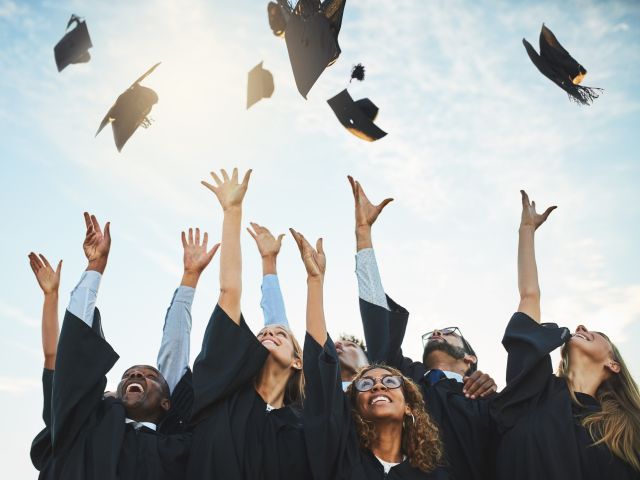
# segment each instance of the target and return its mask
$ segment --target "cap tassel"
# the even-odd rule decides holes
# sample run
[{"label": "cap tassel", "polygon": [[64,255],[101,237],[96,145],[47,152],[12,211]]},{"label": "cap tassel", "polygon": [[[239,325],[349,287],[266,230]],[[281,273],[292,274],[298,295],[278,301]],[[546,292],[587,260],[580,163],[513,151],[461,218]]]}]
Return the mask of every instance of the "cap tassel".
[{"label": "cap tassel", "polygon": [[357,79],[359,81],[363,81],[365,76],[365,67],[361,64],[360,63],[358,64],[352,68],[351,75],[351,77],[350,84],[353,79]]}]

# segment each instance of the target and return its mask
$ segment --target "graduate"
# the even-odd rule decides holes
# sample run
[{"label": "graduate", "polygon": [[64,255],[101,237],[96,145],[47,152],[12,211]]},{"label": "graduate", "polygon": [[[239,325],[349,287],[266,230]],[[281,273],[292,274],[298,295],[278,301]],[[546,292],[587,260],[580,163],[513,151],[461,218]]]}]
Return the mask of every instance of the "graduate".
[{"label": "graduate", "polygon": [[[184,477],[190,444],[190,435],[173,429],[174,423],[164,426],[163,421],[171,407],[171,388],[160,371],[150,365],[135,365],[125,371],[114,395],[104,395],[107,374],[119,357],[104,338],[99,311],[95,306],[99,284],[107,264],[111,244],[110,223],[106,224],[103,232],[96,217],[85,212],[86,233],[83,248],[89,264],[79,283],[73,291],[60,336],[55,368],[51,406],[53,459],[41,473],[40,478],[51,479],[99,479],[110,480],[179,479]],[[166,369],[184,371],[184,365],[170,360]],[[174,329],[164,327],[163,344],[173,344],[166,337]],[[207,256],[208,261],[199,263],[203,270],[216,249]],[[189,397],[188,391],[177,396],[182,400]],[[181,380],[175,387],[176,393],[183,387]],[[159,358],[168,358],[161,348]],[[185,417],[183,412],[178,411],[177,418]]]},{"label": "graduate", "polygon": [[211,172],[215,185],[201,182],[216,195],[223,212],[222,241],[220,261],[220,295],[204,335],[201,351],[194,364],[193,375],[195,399],[193,411],[193,443],[188,466],[187,478],[191,480],[202,479],[251,480],[307,479],[312,477],[308,462],[300,409],[304,392],[304,379],[302,369],[302,350],[290,330],[285,325],[267,325],[256,335],[250,331],[241,313],[242,266],[240,240],[243,200],[248,187],[251,170],[238,183],[238,170],[234,169],[231,177],[222,169],[221,177]]},{"label": "graduate", "polygon": [[62,264],[62,259],[54,270],[44,255],[31,252],[28,256],[31,268],[42,291],[44,296],[41,329],[42,344],[44,357],[44,364],[42,377],[43,395],[43,420],[46,426],[33,440],[30,451],[31,460],[35,468],[40,471],[44,469],[52,457],[51,432],[51,401],[53,377],[56,359],[59,330],[58,323],[58,293]]},{"label": "graduate", "polygon": [[[549,207],[540,215],[525,192],[521,190],[522,208],[518,249],[518,282],[520,302],[506,329],[503,344],[508,353],[506,379],[508,384],[492,404],[501,436],[497,452],[497,479],[562,479],[605,480],[640,479],[640,393],[618,350],[606,335],[579,324],[572,335],[567,328],[541,323],[540,294],[534,245],[535,233],[556,207]],[[561,346],[561,366],[557,376],[553,374],[550,353]]]},{"label": "graduate", "polygon": [[495,381],[476,369],[477,357],[457,328],[435,330],[429,335],[422,362],[416,362],[403,356],[401,347],[408,319],[409,312],[386,295],[382,285],[373,249],[371,232],[372,226],[382,211],[393,199],[388,198],[376,206],[369,201],[360,183],[348,176],[355,201],[356,241],[357,246],[356,273],[358,280],[361,313],[369,357],[372,362],[382,362],[396,368],[419,385],[422,391],[427,411],[439,427],[444,446],[445,462],[452,469],[453,478],[481,480],[493,480],[495,450],[494,446],[495,432],[489,408],[489,398],[496,390]]},{"label": "graduate", "polygon": [[406,480],[450,479],[448,472],[440,466],[443,451],[437,428],[425,411],[422,396],[417,386],[397,370],[383,365],[373,365],[360,369],[346,393],[343,392],[339,358],[335,346],[327,333],[323,305],[323,289],[326,261],[321,238],[314,249],[302,235],[292,229],[292,233],[298,245],[307,274],[307,331],[304,350],[305,394],[304,418],[306,439],[310,455],[314,480],[328,479],[371,480],[379,479]]},{"label": "graduate", "polygon": [[345,334],[341,334],[335,344],[336,349],[340,363],[340,371],[343,389],[346,391],[360,369],[369,365],[369,361],[365,345],[363,340],[358,338],[353,335]]}]

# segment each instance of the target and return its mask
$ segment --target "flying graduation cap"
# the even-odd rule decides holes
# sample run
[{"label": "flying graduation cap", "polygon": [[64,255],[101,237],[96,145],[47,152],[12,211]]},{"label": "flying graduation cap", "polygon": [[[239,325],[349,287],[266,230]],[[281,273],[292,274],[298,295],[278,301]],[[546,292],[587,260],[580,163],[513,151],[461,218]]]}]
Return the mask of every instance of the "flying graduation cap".
[{"label": "flying graduation cap", "polygon": [[141,86],[140,82],[153,72],[160,63],[157,63],[146,72],[139,78],[124,92],[118,97],[115,103],[110,109],[103,119],[96,133],[96,137],[104,127],[109,123],[111,123],[116,146],[119,152],[139,126],[146,128],[150,125],[150,121],[147,117],[151,110],[153,105],[157,103],[158,99],[156,92],[149,88]]},{"label": "flying graduation cap", "polygon": [[[86,22],[74,14],[72,14],[68,22],[65,35],[54,47],[54,54],[57,67],[59,72],[71,64],[84,63],[89,62],[91,57],[87,50],[93,46],[87,28]],[[74,23],[77,25],[70,31],[66,31]]]},{"label": "flying graduation cap", "polygon": [[341,26],[342,18],[346,0],[326,0],[322,3],[318,0],[299,0],[294,8],[285,0],[277,0],[277,4],[270,2],[268,9],[270,26],[276,36],[284,35],[297,88],[301,95],[305,98],[312,87],[324,70],[331,64],[336,61],[341,52],[338,42],[338,37]]},{"label": "flying graduation cap", "polygon": [[346,88],[338,94],[327,101],[329,105],[342,125],[350,132],[354,135],[364,140],[372,142],[385,136],[387,133],[380,129],[374,122],[378,112],[378,108],[370,99],[366,98],[354,101],[347,90]]},{"label": "flying graduation cap", "polygon": [[261,62],[248,72],[247,98],[247,109],[249,108],[263,98],[269,98],[273,94],[274,86],[273,75],[267,70],[262,68],[263,62]]},{"label": "flying graduation cap", "polygon": [[571,100],[583,105],[589,105],[598,97],[602,89],[593,87],[587,87],[579,85],[588,71],[580,64],[565,50],[551,31],[543,23],[539,39],[540,49],[539,55],[527,40],[523,39],[523,44],[530,58],[539,71],[566,92]]}]

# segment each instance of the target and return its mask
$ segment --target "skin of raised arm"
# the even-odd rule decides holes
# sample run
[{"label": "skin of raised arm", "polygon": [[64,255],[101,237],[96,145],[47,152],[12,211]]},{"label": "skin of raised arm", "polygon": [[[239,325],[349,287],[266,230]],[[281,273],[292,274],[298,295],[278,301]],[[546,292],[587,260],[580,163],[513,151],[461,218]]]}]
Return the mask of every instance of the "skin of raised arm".
[{"label": "skin of raised arm", "polygon": [[209,264],[220,246],[219,242],[210,249],[212,250],[207,251],[208,233],[205,231],[201,243],[200,238],[200,229],[196,227],[194,236],[194,229],[189,228],[188,235],[183,231],[181,234],[181,238],[184,251],[183,260],[184,270],[181,285],[196,288],[200,276],[204,270]]},{"label": "skin of raised arm", "polygon": [[86,257],[88,261],[87,271],[96,271],[103,275],[107,263],[110,250],[111,241],[110,230],[110,221],[105,224],[104,233],[101,229],[98,221],[94,215],[84,212],[85,223],[87,228],[83,248]]},{"label": "skin of raised arm", "polygon": [[320,345],[324,346],[327,339],[327,333],[323,302],[323,291],[324,277],[326,269],[326,259],[323,248],[323,243],[322,238],[317,240],[315,250],[309,243],[303,235],[291,228],[290,231],[298,246],[307,274],[307,294],[306,327],[308,333]]},{"label": "skin of raised arm", "polygon": [[371,228],[386,205],[393,201],[393,198],[386,198],[379,205],[374,205],[370,202],[363,189],[360,183],[350,176],[347,177],[351,186],[355,204],[355,228],[357,251],[367,248],[372,248]]},{"label": "skin of raised arm", "polygon": [[277,275],[277,257],[281,248],[282,240],[285,235],[281,234],[276,239],[267,228],[251,221],[251,228],[246,229],[255,241],[259,251],[262,261],[263,276],[265,275],[272,274]]},{"label": "skin of raised arm", "polygon": [[530,202],[527,193],[521,189],[522,205],[522,213],[519,231],[518,256],[518,285],[520,296],[520,300],[518,311],[526,314],[539,323],[541,318],[540,303],[540,291],[536,261],[535,256],[535,246],[534,242],[535,232],[538,227],[544,223],[552,211],[557,207],[553,206],[546,209],[544,213],[538,214],[535,208],[535,202]]},{"label": "skin of raised arm", "polygon": [[39,256],[32,252],[28,256],[31,268],[44,295],[42,319],[42,343],[44,358],[44,368],[53,370],[55,366],[59,331],[58,318],[58,293],[62,264],[61,259],[54,271],[45,256],[41,254]]},{"label": "skin of raised arm", "polygon": [[241,277],[242,273],[242,266],[240,240],[240,234],[242,215],[242,203],[248,187],[251,170],[247,171],[241,183],[238,182],[238,171],[235,167],[230,178],[225,170],[221,170],[222,180],[214,172],[210,173],[217,186],[204,182],[200,182],[216,195],[224,213],[223,220],[220,262],[220,294],[218,302],[220,306],[235,323],[240,324],[241,308],[240,304],[242,287]]}]

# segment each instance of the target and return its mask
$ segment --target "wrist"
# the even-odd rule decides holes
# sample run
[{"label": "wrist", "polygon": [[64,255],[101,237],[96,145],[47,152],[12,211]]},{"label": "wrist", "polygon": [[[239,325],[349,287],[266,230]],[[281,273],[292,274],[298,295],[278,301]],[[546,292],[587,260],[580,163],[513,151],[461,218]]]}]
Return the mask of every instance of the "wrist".
[{"label": "wrist", "polygon": [[86,271],[97,271],[98,273],[103,274],[107,264],[107,258],[98,258],[100,259],[91,260],[89,261],[87,266]]},{"label": "wrist", "polygon": [[185,270],[181,282],[181,286],[186,286],[196,288],[201,272],[189,270]]},{"label": "wrist", "polygon": [[272,274],[277,274],[277,255],[266,255],[262,257],[262,263],[263,275]]},{"label": "wrist", "polygon": [[308,276],[307,279],[307,285],[310,287],[322,287],[324,282],[324,275],[321,275],[317,276]]},{"label": "wrist", "polygon": [[242,206],[241,204],[239,205],[231,205],[224,207],[223,205],[223,210],[224,214],[242,213]]},{"label": "wrist", "polygon": [[56,290],[52,291],[44,291],[44,294],[45,298],[57,299],[58,297],[58,291],[56,287]]},{"label": "wrist", "polygon": [[535,232],[536,228],[534,225],[528,224],[521,224],[519,228],[519,233],[531,233]]}]

